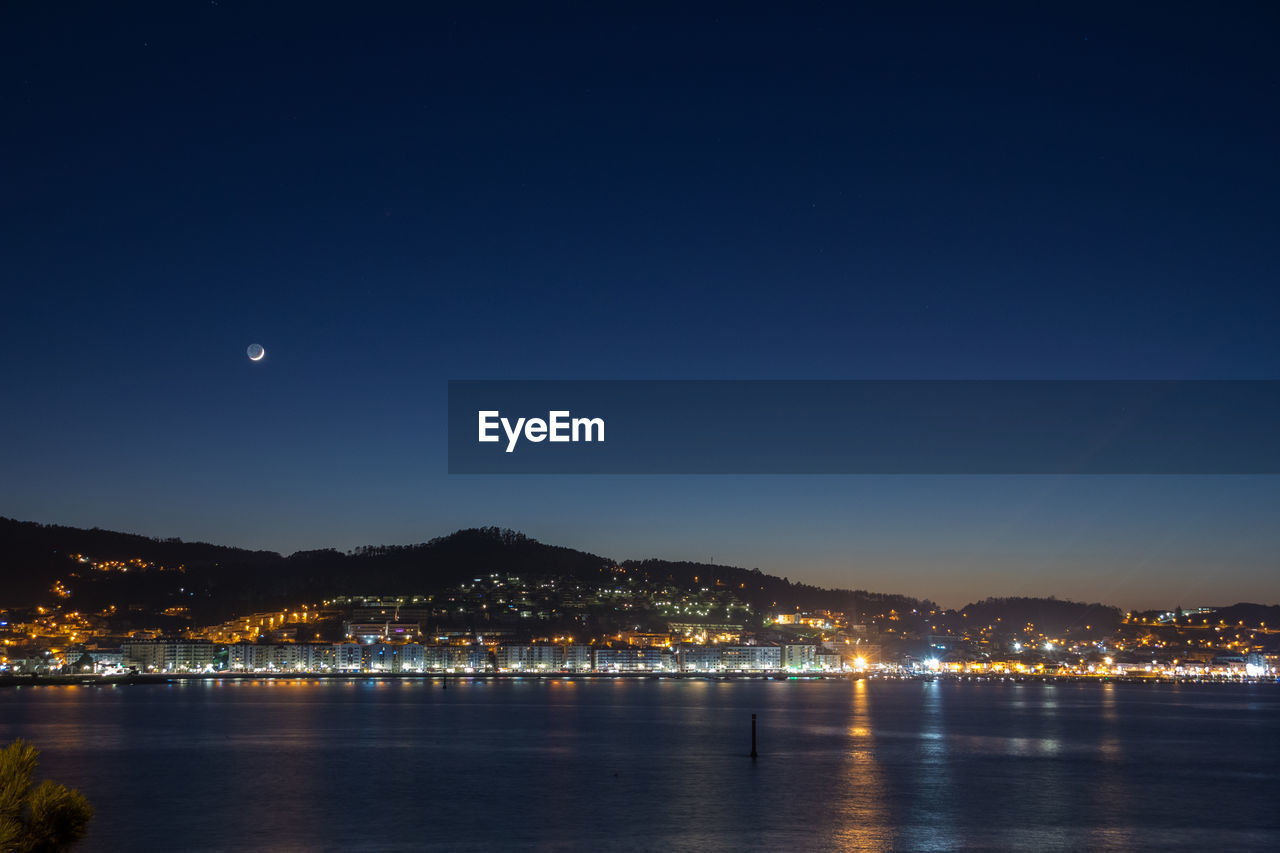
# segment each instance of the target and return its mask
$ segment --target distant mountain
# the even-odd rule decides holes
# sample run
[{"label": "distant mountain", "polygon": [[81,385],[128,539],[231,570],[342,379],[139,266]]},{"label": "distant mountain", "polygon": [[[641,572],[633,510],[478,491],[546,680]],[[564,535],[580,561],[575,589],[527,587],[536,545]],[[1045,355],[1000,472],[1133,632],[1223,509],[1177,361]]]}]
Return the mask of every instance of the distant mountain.
[{"label": "distant mountain", "polygon": [[4,588],[0,596],[0,604],[10,606],[27,606],[45,597],[51,584],[67,575],[75,566],[71,555],[82,554],[100,561],[123,561],[137,559],[167,567],[185,566],[190,572],[214,568],[220,565],[234,565],[264,567],[278,563],[284,558],[275,552],[256,551],[177,539],[158,539],[96,528],[88,529],[21,521],[0,517],[0,574],[4,579]]},{"label": "distant mountain", "polygon": [[[51,601],[53,583],[63,581],[73,596],[68,603],[90,613],[115,603],[155,612],[181,606],[197,621],[213,621],[239,614],[343,595],[426,594],[492,574],[598,580],[608,576],[616,563],[610,558],[543,543],[514,531],[493,527],[466,529],[419,544],[364,546],[348,552],[327,549],[281,554],[175,539],[160,539],[94,528],[85,529],[0,518],[0,607],[25,607]],[[650,559],[621,562],[627,575],[656,587],[669,584],[684,590],[720,589],[751,605],[757,614],[775,610],[837,610],[862,619],[897,610],[902,629],[916,623],[956,628],[996,623],[1013,632],[1030,622],[1047,635],[1077,635],[1085,625],[1091,633],[1110,630],[1122,620],[1119,608],[1047,598],[988,598],[956,611],[942,611],[930,600],[858,590],[821,588],[741,567]],[[1219,610],[1214,616],[1232,622],[1280,624],[1280,608],[1243,603]],[[148,565],[128,571],[96,571],[75,559],[78,554],[97,562],[139,560]]]},{"label": "distant mountain", "polygon": [[614,563],[609,558],[542,543],[511,530],[489,527],[466,529],[419,544],[363,546],[346,553],[330,550],[293,553],[275,568],[272,579],[256,578],[249,566],[232,573],[223,572],[210,579],[210,593],[221,600],[243,594],[257,595],[265,602],[311,600],[345,594],[390,595],[432,592],[490,574],[582,578],[601,577]]},{"label": "distant mountain", "polygon": [[869,613],[882,613],[894,609],[906,613],[914,609],[924,612],[938,609],[933,602],[900,595],[874,593],[863,590],[829,589],[793,582],[788,579],[765,574],[761,570],[692,562],[678,562],[651,559],[642,561],[628,560],[621,564],[624,569],[641,572],[655,582],[670,582],[682,588],[704,587],[729,589],[758,610],[764,612],[777,609],[792,610],[815,610],[824,609],[843,612],[860,617]]},{"label": "distant mountain", "polygon": [[[346,594],[410,594],[432,591],[493,573],[585,578],[603,575],[614,563],[608,558],[541,543],[513,531],[491,528],[468,529],[415,545],[362,547],[346,553],[331,549],[297,552],[286,557],[271,551],[255,551],[173,539],[158,539],[97,529],[88,530],[0,518],[0,572],[7,581],[0,595],[0,606],[27,606],[48,600],[51,585],[76,573],[70,584],[77,607],[92,611],[123,600],[154,610],[183,605],[204,619]],[[76,554],[98,562],[138,560],[155,565],[123,572],[99,572],[75,561]]]},{"label": "distant mountain", "polygon": [[1089,604],[1050,598],[1006,597],[1002,598],[989,598],[967,605],[960,612],[968,625],[996,624],[998,619],[1003,631],[1011,633],[1030,623],[1039,631],[1050,636],[1078,635],[1085,631],[1095,634],[1105,634],[1115,629],[1123,620],[1123,613],[1119,608],[1098,603]]},{"label": "distant mountain", "polygon": [[1250,626],[1265,625],[1273,627],[1280,626],[1280,606],[1274,605],[1266,605],[1242,602],[1216,609],[1209,618],[1210,624],[1221,620],[1230,625],[1240,622]]},{"label": "distant mountain", "polygon": [[[160,539],[99,529],[83,529],[0,518],[0,570],[7,581],[0,595],[0,607],[22,607],[50,601],[52,584],[61,580],[72,593],[74,606],[90,613],[119,602],[155,612],[177,606],[188,608],[196,619],[210,620],[267,608],[349,594],[415,594],[432,592],[492,574],[600,580],[616,565],[611,558],[538,542],[517,532],[493,527],[468,529],[415,545],[369,545],[347,552],[325,549],[282,554],[172,539]],[[698,563],[646,560],[621,563],[630,577],[691,590],[705,586],[725,589],[761,612],[773,609],[831,609],[857,613],[936,608],[931,602],[858,590],[828,590],[768,575],[758,570]],[[78,554],[98,563],[136,560],[151,565],[126,571],[97,571],[75,559]]]}]

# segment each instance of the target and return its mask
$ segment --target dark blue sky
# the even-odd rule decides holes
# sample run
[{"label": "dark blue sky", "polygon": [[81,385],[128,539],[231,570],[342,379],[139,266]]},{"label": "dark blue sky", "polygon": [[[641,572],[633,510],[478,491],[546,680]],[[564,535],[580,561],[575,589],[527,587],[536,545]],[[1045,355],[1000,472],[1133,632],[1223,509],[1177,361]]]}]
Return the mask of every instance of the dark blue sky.
[{"label": "dark blue sky", "polygon": [[[5,366],[0,428],[0,515],[278,549],[424,540],[462,526],[497,524],[618,558],[652,556],[729,561],[815,582],[918,593],[955,605],[990,594],[1053,594],[1144,606],[1280,599],[1280,481],[1264,477],[449,477],[445,472],[445,381],[450,378],[1279,378],[1280,14],[1272,5],[902,4],[786,10],[776,4],[531,4],[273,5],[220,1],[215,4],[6,4],[0,14],[1,357]],[[244,347],[264,343],[268,359],[250,365]]]}]

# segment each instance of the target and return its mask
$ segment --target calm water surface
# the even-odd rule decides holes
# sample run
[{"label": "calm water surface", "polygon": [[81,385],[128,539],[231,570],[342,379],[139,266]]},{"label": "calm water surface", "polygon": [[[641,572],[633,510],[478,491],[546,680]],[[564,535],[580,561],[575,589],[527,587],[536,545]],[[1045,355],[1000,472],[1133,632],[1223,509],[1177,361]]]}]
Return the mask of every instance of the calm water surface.
[{"label": "calm water surface", "polygon": [[[441,682],[360,679],[347,681],[236,681],[113,687],[27,687],[0,691],[0,737],[25,737],[42,749],[41,774],[84,790],[98,811],[82,851],[343,850],[911,850],[1280,849],[1280,686],[1156,685],[838,681],[517,680]],[[759,714],[761,758],[749,759],[750,713]]]}]

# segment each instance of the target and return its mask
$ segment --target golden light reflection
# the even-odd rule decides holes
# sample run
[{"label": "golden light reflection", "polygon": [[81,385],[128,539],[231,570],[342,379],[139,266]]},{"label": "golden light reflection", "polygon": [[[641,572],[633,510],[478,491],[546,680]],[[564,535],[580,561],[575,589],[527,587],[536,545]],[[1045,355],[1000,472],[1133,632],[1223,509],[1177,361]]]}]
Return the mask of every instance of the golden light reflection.
[{"label": "golden light reflection", "polygon": [[849,752],[845,772],[840,825],[835,829],[834,838],[838,849],[850,851],[879,851],[892,849],[893,830],[884,799],[882,773],[876,754],[871,707],[870,689],[865,679],[856,679],[852,684],[851,717],[849,721]]}]

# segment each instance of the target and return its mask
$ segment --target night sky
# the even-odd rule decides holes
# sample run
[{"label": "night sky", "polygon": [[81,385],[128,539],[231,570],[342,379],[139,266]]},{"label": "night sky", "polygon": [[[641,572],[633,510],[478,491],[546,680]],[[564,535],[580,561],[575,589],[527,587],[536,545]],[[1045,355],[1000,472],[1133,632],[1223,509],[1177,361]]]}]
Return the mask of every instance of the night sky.
[{"label": "night sky", "polygon": [[[715,559],[816,583],[920,594],[954,607],[987,595],[1048,594],[1141,607],[1280,601],[1280,477],[495,477],[446,474],[445,395],[448,378],[982,378],[1280,379],[1280,13],[1274,4],[827,4],[793,12],[778,4],[270,4],[216,3],[96,4],[8,2],[0,10],[0,358],[0,516],[283,550],[422,541],[461,527],[493,524],[616,558]],[[268,348],[259,365],[244,354],[255,340]]]}]

